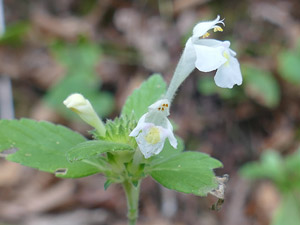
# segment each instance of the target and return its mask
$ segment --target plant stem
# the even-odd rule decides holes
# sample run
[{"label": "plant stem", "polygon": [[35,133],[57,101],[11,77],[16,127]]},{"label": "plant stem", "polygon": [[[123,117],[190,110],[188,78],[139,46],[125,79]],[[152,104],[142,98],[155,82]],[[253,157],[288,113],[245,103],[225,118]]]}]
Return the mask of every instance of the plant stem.
[{"label": "plant stem", "polygon": [[127,213],[128,221],[128,225],[135,225],[138,215],[139,194],[140,188],[140,180],[137,185],[138,186],[134,186],[130,181],[126,180],[123,183],[123,187],[126,195],[127,201],[128,215]]}]

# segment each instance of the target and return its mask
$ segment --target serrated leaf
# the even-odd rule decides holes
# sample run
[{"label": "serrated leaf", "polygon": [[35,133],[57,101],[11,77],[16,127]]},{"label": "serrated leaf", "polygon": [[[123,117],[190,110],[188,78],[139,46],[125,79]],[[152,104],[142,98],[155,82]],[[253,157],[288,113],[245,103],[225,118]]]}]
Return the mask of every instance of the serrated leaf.
[{"label": "serrated leaf", "polygon": [[213,170],[214,168],[222,167],[222,163],[206,154],[198,152],[193,152],[187,151],[159,161],[153,161],[149,167],[146,171],[158,182],[167,188],[186,193],[191,193],[196,195],[205,196],[208,192],[212,190],[218,186]]},{"label": "serrated leaf", "polygon": [[39,122],[27,119],[23,119],[19,120],[4,120],[0,121],[0,152],[12,148],[19,150],[15,153],[7,155],[6,159],[10,161],[16,162],[26,166],[38,169],[42,171],[53,173],[58,172],[56,176],[67,178],[73,178],[82,177],[101,172],[101,166],[104,162],[100,159],[88,159],[84,162],[80,162],[70,163],[65,156],[67,150],[80,143],[86,141],[84,137],[77,133],[63,126],[57,125],[43,121]]},{"label": "serrated leaf", "polygon": [[80,143],[77,145],[73,147],[68,150],[67,155],[68,160],[73,161],[79,161],[81,160],[90,158],[96,155],[98,155],[107,152],[111,152],[122,151],[126,150],[130,151],[134,150],[133,147],[127,144],[111,142],[107,141],[95,140],[91,141],[88,141]]},{"label": "serrated leaf", "polygon": [[279,103],[281,97],[279,96],[281,95],[279,86],[277,81],[271,73],[267,71],[258,68],[250,65],[243,65],[242,70],[244,80],[245,84],[245,91],[246,95],[253,99],[260,104],[264,106],[272,108],[276,107]]},{"label": "serrated leaf", "polygon": [[138,121],[142,115],[146,113],[148,110],[148,106],[149,106],[162,97],[166,91],[166,84],[162,77],[160,75],[156,74],[152,75],[149,79],[142,83],[141,87],[133,91],[133,93],[128,97],[124,106],[123,106],[121,115],[126,115],[129,117],[133,112],[134,116],[134,119]]}]

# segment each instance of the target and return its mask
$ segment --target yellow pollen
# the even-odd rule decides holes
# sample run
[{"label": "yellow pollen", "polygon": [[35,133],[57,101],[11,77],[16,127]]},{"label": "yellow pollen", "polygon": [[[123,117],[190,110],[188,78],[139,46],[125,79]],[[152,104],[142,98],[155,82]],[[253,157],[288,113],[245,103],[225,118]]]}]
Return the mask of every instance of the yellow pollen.
[{"label": "yellow pollen", "polygon": [[210,33],[206,32],[202,37],[204,38],[209,37]]},{"label": "yellow pollen", "polygon": [[153,145],[153,144],[157,144],[160,140],[160,131],[157,127],[154,127],[150,128],[150,129],[147,135],[145,136],[145,140],[149,143]]},{"label": "yellow pollen", "polygon": [[158,110],[160,111],[161,109],[159,106]]},{"label": "yellow pollen", "polygon": [[166,104],[166,107],[168,107],[168,104]]},{"label": "yellow pollen", "polygon": [[223,30],[220,26],[216,26],[215,28],[214,26],[214,32],[218,32],[216,31],[222,32]]}]

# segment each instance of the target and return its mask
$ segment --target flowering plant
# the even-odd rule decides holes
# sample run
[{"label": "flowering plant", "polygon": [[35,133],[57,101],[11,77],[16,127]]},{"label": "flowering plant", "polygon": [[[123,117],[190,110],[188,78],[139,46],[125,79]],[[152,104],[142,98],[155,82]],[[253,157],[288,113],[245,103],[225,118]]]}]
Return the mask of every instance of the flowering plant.
[{"label": "flowering plant", "polygon": [[222,31],[223,20],[218,16],[215,20],[198,23],[193,30],[193,34],[188,40],[168,88],[160,75],[153,75],[128,97],[119,117],[105,123],[98,116],[90,102],[82,95],[78,93],[72,94],[63,102],[65,106],[79,115],[86,123],[96,129],[91,132],[94,140],[89,140],[68,128],[43,121],[39,122],[27,119],[15,120],[0,120],[0,150],[7,160],[15,162],[44,171],[52,173],[61,178],[78,178],[102,172],[107,178],[105,188],[114,183],[122,184],[127,197],[129,225],[135,224],[138,216],[138,204],[140,185],[143,178],[149,176],[167,188],[181,192],[204,196],[210,193],[220,198],[224,198],[224,179],[219,178],[214,175],[213,169],[221,167],[222,163],[206,154],[194,151],[184,151],[184,145],[180,138],[174,134],[172,124],[168,118],[176,90],[195,68],[204,72],[216,70],[215,81],[218,86],[232,88],[234,84],[241,85],[242,79],[238,61],[235,57],[236,53],[229,48],[229,41],[221,41],[210,39],[202,39],[209,36],[208,30]]}]

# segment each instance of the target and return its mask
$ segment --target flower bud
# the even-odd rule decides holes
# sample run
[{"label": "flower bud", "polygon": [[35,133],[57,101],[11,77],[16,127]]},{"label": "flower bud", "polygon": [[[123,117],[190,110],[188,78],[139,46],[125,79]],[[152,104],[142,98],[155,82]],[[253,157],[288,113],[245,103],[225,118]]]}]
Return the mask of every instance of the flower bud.
[{"label": "flower bud", "polygon": [[73,93],[75,94],[72,94],[68,97],[63,102],[66,107],[70,109],[74,112],[78,114],[81,118],[83,120],[88,124],[95,128],[98,131],[101,136],[105,136],[105,128],[103,123],[97,114],[89,101],[90,100],[85,99],[84,96],[78,93]]}]

